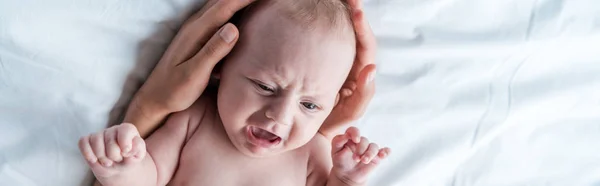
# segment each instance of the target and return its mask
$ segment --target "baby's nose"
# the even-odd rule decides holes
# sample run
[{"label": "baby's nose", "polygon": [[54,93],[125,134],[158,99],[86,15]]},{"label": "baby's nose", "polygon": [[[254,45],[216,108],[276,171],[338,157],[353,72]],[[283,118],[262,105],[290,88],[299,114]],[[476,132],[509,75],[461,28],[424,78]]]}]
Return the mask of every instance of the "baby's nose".
[{"label": "baby's nose", "polygon": [[294,113],[296,109],[294,102],[285,100],[281,100],[273,103],[270,106],[265,112],[265,116],[278,124],[287,125],[291,125],[293,121],[293,119]]}]

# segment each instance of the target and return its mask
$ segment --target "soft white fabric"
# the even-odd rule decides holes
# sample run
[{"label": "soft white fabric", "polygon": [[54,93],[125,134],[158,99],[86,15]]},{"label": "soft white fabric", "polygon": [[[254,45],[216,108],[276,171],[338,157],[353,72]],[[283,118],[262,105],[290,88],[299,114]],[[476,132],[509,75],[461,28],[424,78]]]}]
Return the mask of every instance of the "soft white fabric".
[{"label": "soft white fabric", "polygon": [[[367,15],[379,40],[377,92],[368,112],[358,125],[370,139],[393,148],[392,155],[372,177],[370,185],[459,185],[463,186],[524,185],[600,185],[600,1],[594,0],[370,0],[365,3]],[[195,8],[201,6],[201,0],[2,0],[0,4],[0,185],[83,185],[91,177],[76,145],[79,136],[99,130],[118,118],[128,100],[160,56],[181,22]]]}]

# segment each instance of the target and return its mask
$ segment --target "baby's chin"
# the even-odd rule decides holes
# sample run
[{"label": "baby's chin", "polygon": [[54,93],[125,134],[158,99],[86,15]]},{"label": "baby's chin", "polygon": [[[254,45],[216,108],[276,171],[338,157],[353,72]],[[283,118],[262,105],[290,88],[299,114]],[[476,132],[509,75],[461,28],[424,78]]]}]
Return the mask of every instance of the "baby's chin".
[{"label": "baby's chin", "polygon": [[274,152],[270,150],[262,149],[255,149],[250,146],[246,144],[241,148],[235,147],[239,150],[238,151],[247,156],[253,158],[266,158],[278,155],[282,153],[283,152]]},{"label": "baby's chin", "polygon": [[289,150],[285,149],[282,145],[282,147],[274,148],[265,148],[257,146],[256,145],[251,143],[246,140],[240,140],[237,145],[235,145],[236,149],[243,154],[249,157],[254,158],[266,158],[276,156],[291,150]]}]

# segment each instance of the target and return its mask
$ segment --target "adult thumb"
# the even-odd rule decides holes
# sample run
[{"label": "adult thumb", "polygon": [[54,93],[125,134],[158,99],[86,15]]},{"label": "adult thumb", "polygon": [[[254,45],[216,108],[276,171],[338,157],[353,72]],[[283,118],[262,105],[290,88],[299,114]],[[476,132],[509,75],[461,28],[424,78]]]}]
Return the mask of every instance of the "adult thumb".
[{"label": "adult thumb", "polygon": [[351,95],[343,100],[343,106],[351,108],[351,109],[356,112],[352,113],[353,119],[357,119],[361,117],[373,96],[375,92],[375,84],[373,80],[375,75],[376,68],[376,64],[369,64],[362,69],[359,74],[357,81],[357,88],[353,91]]},{"label": "adult thumb", "polygon": [[227,23],[218,30],[211,38],[200,50],[196,55],[183,64],[188,69],[195,74],[210,74],[214,66],[226,56],[233,48],[238,39],[239,32],[237,28],[231,23]]}]

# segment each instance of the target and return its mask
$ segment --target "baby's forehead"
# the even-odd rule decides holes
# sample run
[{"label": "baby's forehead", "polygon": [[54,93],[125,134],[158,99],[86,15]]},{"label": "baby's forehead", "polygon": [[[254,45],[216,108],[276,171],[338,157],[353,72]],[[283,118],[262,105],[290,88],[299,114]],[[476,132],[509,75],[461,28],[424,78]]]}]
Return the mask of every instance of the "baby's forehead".
[{"label": "baby's forehead", "polygon": [[[239,25],[240,31],[240,38],[236,47],[238,52],[246,58],[247,62],[251,64],[251,68],[256,68],[255,73],[264,73],[272,77],[280,76],[284,80],[288,81],[295,80],[310,84],[306,86],[317,89],[336,87],[341,86],[351,68],[355,53],[355,38],[351,23],[344,7],[340,0],[321,0],[333,3],[340,3],[339,9],[333,9],[329,7],[318,7],[311,9],[309,5],[282,4],[297,2],[290,0],[281,0],[281,4],[260,4],[252,6],[243,16]],[[339,13],[339,14],[328,14],[325,9]],[[299,9],[289,9],[295,6],[306,6]],[[261,0],[262,2],[269,3],[269,0]]]}]

